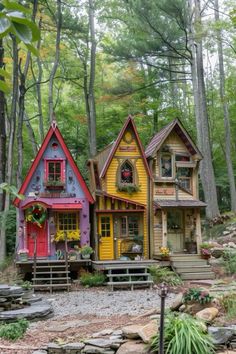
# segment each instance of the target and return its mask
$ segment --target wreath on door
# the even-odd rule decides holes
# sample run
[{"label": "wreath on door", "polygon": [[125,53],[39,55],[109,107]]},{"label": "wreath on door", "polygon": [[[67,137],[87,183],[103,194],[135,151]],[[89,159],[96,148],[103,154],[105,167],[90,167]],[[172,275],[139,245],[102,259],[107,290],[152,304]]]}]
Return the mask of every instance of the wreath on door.
[{"label": "wreath on door", "polygon": [[31,222],[35,224],[39,227],[41,228],[46,219],[47,215],[47,209],[40,204],[35,204],[33,205],[27,209],[26,214],[25,220],[28,222]]}]

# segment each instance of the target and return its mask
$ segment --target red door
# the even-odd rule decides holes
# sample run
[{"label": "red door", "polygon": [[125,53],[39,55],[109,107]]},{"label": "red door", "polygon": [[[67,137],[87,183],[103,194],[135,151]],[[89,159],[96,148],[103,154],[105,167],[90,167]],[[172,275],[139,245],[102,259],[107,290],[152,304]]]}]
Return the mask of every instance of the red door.
[{"label": "red door", "polygon": [[37,245],[36,249],[36,253],[37,257],[44,257],[48,255],[47,233],[47,222],[44,223],[41,228],[36,225],[36,224],[29,222],[27,224],[27,240],[28,242],[29,256],[33,257],[34,253],[34,240],[36,236],[36,245]]}]

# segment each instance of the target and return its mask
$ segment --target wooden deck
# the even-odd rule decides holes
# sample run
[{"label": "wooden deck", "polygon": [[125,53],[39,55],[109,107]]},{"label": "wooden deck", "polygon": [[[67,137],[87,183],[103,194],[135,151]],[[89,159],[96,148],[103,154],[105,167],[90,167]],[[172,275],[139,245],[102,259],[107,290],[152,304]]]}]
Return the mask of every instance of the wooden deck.
[{"label": "wooden deck", "polygon": [[92,261],[92,268],[95,270],[106,270],[112,268],[110,267],[116,268],[114,267],[121,268],[122,266],[125,268],[131,268],[131,267],[135,268],[136,266],[140,267],[141,266],[146,267],[146,268],[153,265],[157,265],[161,263],[159,261],[150,259],[151,260],[147,260],[135,261],[136,260],[130,261],[121,260],[101,261]]},{"label": "wooden deck", "polygon": [[[93,262],[89,259],[81,259],[77,260],[68,260],[68,264],[70,265],[70,271],[79,271],[77,270],[81,267],[86,267],[90,268],[91,266],[91,262]],[[20,269],[22,273],[33,273],[33,269],[34,263],[33,259],[31,259],[27,261],[16,261],[16,266]],[[52,263],[60,265],[60,264],[64,263],[64,260],[41,259],[40,259],[37,259],[37,263],[42,265],[46,265],[50,263]]]}]

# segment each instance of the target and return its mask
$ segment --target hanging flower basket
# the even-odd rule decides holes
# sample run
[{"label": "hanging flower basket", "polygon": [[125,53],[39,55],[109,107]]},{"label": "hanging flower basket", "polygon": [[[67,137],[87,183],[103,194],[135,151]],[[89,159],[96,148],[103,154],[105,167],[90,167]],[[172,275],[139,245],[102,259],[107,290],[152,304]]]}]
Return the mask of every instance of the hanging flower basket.
[{"label": "hanging flower basket", "polygon": [[34,205],[30,207],[26,210],[26,214],[25,219],[28,223],[29,222],[36,224],[39,227],[41,228],[45,221],[47,216],[47,211],[45,207],[40,204],[34,204]]}]

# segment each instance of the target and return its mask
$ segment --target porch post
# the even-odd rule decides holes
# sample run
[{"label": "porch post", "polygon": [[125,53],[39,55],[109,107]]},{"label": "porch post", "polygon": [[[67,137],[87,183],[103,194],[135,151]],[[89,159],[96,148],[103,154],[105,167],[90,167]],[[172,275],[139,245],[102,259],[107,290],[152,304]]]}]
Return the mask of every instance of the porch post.
[{"label": "porch post", "polygon": [[163,247],[167,247],[167,212],[166,210],[162,210],[162,245]]},{"label": "porch post", "polygon": [[196,209],[194,213],[195,214],[196,224],[196,235],[197,249],[197,253],[200,254],[200,245],[202,242],[201,228],[201,224],[200,211]]}]

